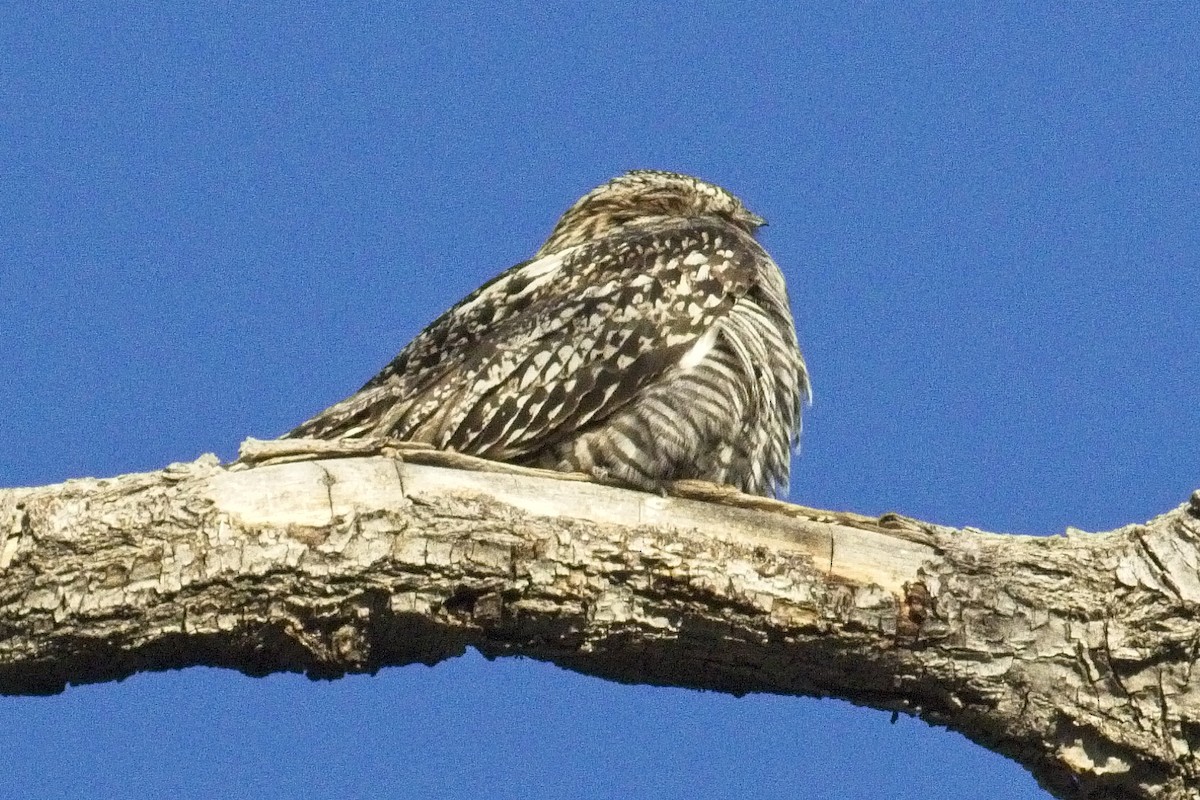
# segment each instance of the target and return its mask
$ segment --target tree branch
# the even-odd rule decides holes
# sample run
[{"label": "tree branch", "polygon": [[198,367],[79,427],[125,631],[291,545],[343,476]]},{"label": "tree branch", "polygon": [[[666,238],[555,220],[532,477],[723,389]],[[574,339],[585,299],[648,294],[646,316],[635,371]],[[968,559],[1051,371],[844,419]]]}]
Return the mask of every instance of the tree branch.
[{"label": "tree branch", "polygon": [[0,492],[0,693],[37,694],[149,670],[216,664],[254,675],[297,670],[321,679],[413,662],[432,664],[475,646],[487,656],[521,654],[613,680],[745,692],[834,696],[943,724],[1023,764],[1058,797],[1195,798],[1200,777],[1200,674],[1192,674],[1200,652],[1200,497],[1154,520],[1098,535],[1079,532],[1048,538],[957,531],[889,514],[880,519],[803,508],[692,484],[678,487],[687,497],[662,497],[495,466],[499,474],[412,462],[464,464],[451,454],[404,453],[404,460],[381,455],[224,467],[211,456],[151,473]]}]

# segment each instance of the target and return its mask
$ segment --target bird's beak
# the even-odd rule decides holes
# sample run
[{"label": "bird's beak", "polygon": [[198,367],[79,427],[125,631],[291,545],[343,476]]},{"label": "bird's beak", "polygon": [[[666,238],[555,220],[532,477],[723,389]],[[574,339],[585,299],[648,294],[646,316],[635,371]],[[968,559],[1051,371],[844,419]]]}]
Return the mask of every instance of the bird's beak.
[{"label": "bird's beak", "polygon": [[757,229],[758,228],[767,226],[768,224],[767,220],[757,215],[750,212],[746,212],[746,221],[752,226]]}]

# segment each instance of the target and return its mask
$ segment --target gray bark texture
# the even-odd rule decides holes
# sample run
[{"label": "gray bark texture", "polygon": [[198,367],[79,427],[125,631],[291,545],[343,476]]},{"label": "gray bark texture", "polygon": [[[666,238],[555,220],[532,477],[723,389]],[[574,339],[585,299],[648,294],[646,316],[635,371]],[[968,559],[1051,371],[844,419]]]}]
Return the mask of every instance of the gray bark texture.
[{"label": "gray bark texture", "polygon": [[416,662],[432,664],[474,647],[489,657],[519,654],[617,681],[748,692],[837,697],[944,725],[1026,766],[1048,791],[1061,798],[1195,798],[1200,796],[1200,497],[1149,522],[1108,532],[1032,537],[950,529],[889,514],[881,518],[814,510],[690,483],[668,497],[473,463],[445,454],[384,453],[224,466],[211,456],[156,472],[0,491],[0,693],[53,694],[68,685],[117,679],[141,671],[214,664],[254,675],[299,670],[319,679]]}]

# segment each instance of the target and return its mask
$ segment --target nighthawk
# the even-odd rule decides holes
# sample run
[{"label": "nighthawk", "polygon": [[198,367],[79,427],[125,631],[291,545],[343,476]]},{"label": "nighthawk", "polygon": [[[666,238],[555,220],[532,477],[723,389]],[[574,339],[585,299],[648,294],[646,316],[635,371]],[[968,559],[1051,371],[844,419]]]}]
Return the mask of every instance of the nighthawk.
[{"label": "nighthawk", "polygon": [[586,194],[565,212],[535,256],[492,279],[430,324],[358,392],[318,414],[285,436],[323,438],[391,437],[514,464],[585,473],[649,491],[661,491],[670,480],[694,478],[732,485],[745,492],[771,496],[786,492],[792,450],[799,439],[802,405],[811,397],[808,374],[797,341],[782,273],[753,235],[764,222],[725,189],[691,176],[640,169],[615,178]]}]

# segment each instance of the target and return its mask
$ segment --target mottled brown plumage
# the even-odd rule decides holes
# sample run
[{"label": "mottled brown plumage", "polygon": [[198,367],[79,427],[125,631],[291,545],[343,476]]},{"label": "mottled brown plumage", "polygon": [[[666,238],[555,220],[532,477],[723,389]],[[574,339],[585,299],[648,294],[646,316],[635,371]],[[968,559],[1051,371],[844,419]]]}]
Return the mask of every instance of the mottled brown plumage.
[{"label": "mottled brown plumage", "polygon": [[697,478],[731,484],[750,493],[773,495],[786,488],[791,448],[799,435],[801,404],[809,395],[808,375],[797,344],[782,274],[752,235],[764,222],[723,189],[687,175],[645,170],[625,174],[586,194],[565,213],[535,257],[500,274],[433,322],[358,392],[289,432],[288,437],[344,438],[386,435],[501,461],[593,474],[652,491],[674,479]]}]

